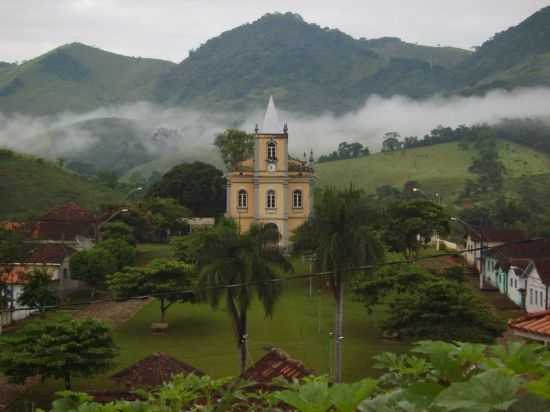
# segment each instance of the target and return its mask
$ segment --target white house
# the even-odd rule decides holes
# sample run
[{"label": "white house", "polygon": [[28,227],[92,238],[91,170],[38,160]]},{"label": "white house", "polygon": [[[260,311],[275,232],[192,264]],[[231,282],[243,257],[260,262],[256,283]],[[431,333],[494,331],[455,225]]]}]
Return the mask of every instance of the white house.
[{"label": "white house", "polygon": [[550,286],[550,258],[546,258],[542,259],[535,259],[529,267],[526,272],[525,299],[525,310],[529,313],[534,313],[550,309],[548,294]]},{"label": "white house", "polygon": [[525,239],[525,235],[517,231],[501,230],[489,226],[484,226],[476,230],[468,230],[465,239],[466,243],[464,257],[468,264],[476,268],[480,274],[480,289],[497,288],[496,267],[494,261],[487,261],[486,257],[489,252],[481,249],[486,248],[492,248],[503,245],[507,243]]},{"label": "white house", "polygon": [[5,293],[8,302],[7,307],[3,307],[3,313],[0,320],[0,325],[5,325],[28,317],[32,312],[27,310],[22,310],[18,300],[33,271],[38,270],[44,270],[49,274],[52,281],[52,287],[56,289],[58,293],[64,293],[79,287],[79,282],[70,278],[69,258],[75,251],[75,250],[60,243],[37,243],[35,248],[31,252],[29,257],[20,262],[5,264],[0,267],[0,279],[7,287]]}]

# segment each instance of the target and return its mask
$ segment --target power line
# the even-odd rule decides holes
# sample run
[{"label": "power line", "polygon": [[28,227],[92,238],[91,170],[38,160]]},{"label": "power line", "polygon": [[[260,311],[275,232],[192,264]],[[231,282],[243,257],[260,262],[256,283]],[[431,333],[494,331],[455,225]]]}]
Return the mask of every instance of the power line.
[{"label": "power line", "polygon": [[[169,292],[152,295],[138,295],[121,298],[116,298],[102,299],[58,305],[51,305],[40,308],[46,310],[55,309],[68,309],[77,308],[81,306],[101,303],[118,302],[123,302],[135,300],[146,300],[146,299],[186,295],[196,295],[210,290],[225,289],[230,289],[269,283],[278,284],[289,281],[303,279],[328,277],[335,274],[336,270],[311,273],[305,273],[284,277],[267,280],[245,282],[211,286],[207,286],[196,289],[191,289],[180,291]],[[485,251],[496,250],[510,245],[530,243],[537,241],[548,241],[548,239],[542,238],[531,238],[529,239],[509,242],[496,246],[482,246],[477,248],[465,249],[434,255],[421,256],[410,260],[402,260],[359,266],[348,268],[340,269],[340,273],[358,272],[370,270],[386,266],[395,266],[403,264],[409,264],[427,260],[453,256],[480,251]],[[0,315],[6,313],[11,313],[24,310],[31,311],[36,310],[36,308],[26,307],[21,307],[8,310],[0,311]]]}]

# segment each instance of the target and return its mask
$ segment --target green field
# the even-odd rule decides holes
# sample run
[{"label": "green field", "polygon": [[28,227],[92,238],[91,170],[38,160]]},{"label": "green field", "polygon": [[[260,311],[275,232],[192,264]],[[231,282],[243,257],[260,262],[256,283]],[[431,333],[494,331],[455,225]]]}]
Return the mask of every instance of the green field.
[{"label": "green field", "polygon": [[[467,171],[475,154],[474,149],[463,150],[458,147],[458,143],[442,144],[393,152],[378,153],[362,158],[321,163],[316,165],[316,173],[319,185],[324,186],[328,185],[345,186],[351,183],[357,187],[365,189],[368,193],[373,193],[377,187],[384,185],[391,185],[401,189],[404,183],[410,180],[416,181],[428,192],[439,192],[444,197],[457,195],[463,188],[466,178],[473,176]],[[498,142],[500,156],[507,170],[507,177],[511,178],[543,174],[550,172],[550,157],[527,147],[507,142]]]},{"label": "green field", "polygon": [[[233,335],[230,320],[222,305],[217,311],[206,304],[178,304],[168,310],[169,331],[164,335],[152,335],[150,325],[159,319],[158,302],[152,302],[143,308],[134,318],[114,330],[114,338],[121,351],[114,368],[106,373],[87,380],[75,379],[75,390],[114,389],[109,376],[154,352],[164,352],[188,363],[215,377],[232,376],[238,375],[239,356]],[[251,360],[257,360],[263,355],[265,346],[277,346],[320,374],[330,374],[332,348],[329,333],[333,328],[334,299],[327,289],[320,293],[318,282],[313,283],[313,294],[309,297],[309,283],[304,280],[285,282],[282,296],[275,309],[273,318],[266,320],[258,302],[254,302],[249,316],[249,343]],[[409,348],[409,344],[381,339],[379,324],[384,315],[384,307],[378,307],[370,316],[362,305],[348,296],[345,306],[344,380],[351,381],[376,373],[372,366],[372,356],[384,351],[403,351]],[[31,388],[22,398],[35,400],[46,407],[54,392],[62,389],[62,382],[48,381]],[[170,250],[166,245],[139,245],[138,259],[143,263],[153,257],[170,257]],[[296,263],[296,271],[304,271],[303,264]],[[16,410],[24,411],[24,402],[20,401]]]},{"label": "green field", "polygon": [[71,201],[79,203],[81,206],[93,209],[103,204],[122,200],[124,195],[81,177],[44,160],[28,156],[18,155],[0,149],[0,199],[0,220],[7,219],[26,219],[44,212],[49,208],[56,207]]}]

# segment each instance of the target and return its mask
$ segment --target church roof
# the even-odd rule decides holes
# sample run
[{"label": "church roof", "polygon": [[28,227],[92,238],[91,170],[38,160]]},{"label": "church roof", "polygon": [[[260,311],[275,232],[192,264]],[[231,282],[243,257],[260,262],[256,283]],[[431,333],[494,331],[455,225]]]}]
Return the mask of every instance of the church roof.
[{"label": "church roof", "polygon": [[264,117],[261,129],[261,133],[272,134],[279,134],[283,133],[284,127],[280,120],[278,116],[277,110],[274,101],[273,96],[270,96],[267,108]]}]

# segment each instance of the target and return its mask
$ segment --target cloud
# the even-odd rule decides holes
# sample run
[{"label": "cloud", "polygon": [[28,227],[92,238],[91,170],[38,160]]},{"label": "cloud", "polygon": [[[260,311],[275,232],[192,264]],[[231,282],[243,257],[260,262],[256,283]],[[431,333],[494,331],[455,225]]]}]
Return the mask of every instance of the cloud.
[{"label": "cloud", "polygon": [[[484,96],[466,97],[456,96],[448,97],[438,96],[423,100],[415,100],[399,95],[390,98],[370,97],[359,110],[340,116],[329,113],[315,117],[280,111],[279,117],[288,123],[290,152],[297,156],[313,148],[317,155],[331,151],[342,141],[358,141],[374,151],[379,150],[384,132],[395,131],[404,136],[423,136],[439,125],[456,127],[462,124],[469,125],[483,122],[496,124],[501,118],[535,117],[550,116],[550,109],[547,103],[550,99],[550,88],[530,88],[511,91],[492,91]],[[137,136],[154,157],[188,152],[198,146],[212,146],[214,136],[228,127],[238,127],[252,133],[255,123],[260,123],[263,116],[262,110],[247,114],[231,113],[208,113],[174,107],[168,108],[143,102],[134,104],[103,108],[82,114],[68,113],[45,117],[34,117],[23,115],[8,116],[0,114],[0,146],[51,158],[62,157],[87,150],[99,141],[99,135],[92,128],[81,128],[81,121],[112,117],[131,119],[138,131]],[[153,138],[154,132],[161,128],[172,132],[161,134],[162,140]]]}]

